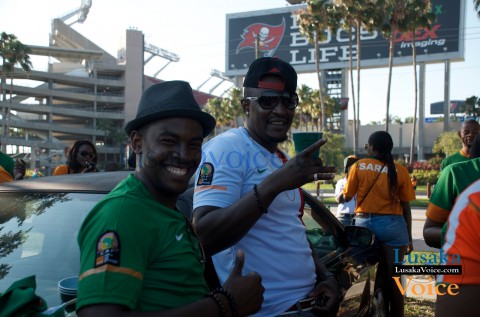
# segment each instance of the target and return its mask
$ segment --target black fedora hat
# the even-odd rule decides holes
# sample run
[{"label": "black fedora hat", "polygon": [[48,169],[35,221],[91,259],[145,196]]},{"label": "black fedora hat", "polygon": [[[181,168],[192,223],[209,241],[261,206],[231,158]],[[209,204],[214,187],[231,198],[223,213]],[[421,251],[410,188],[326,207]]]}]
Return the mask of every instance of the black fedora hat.
[{"label": "black fedora hat", "polygon": [[136,118],[127,123],[125,130],[128,135],[134,130],[148,123],[161,119],[175,117],[185,117],[197,120],[203,126],[203,137],[207,136],[215,128],[216,120],[212,116],[207,113],[202,111],[194,97],[192,88],[187,81],[168,81],[152,85],[143,92],[138,108]]}]

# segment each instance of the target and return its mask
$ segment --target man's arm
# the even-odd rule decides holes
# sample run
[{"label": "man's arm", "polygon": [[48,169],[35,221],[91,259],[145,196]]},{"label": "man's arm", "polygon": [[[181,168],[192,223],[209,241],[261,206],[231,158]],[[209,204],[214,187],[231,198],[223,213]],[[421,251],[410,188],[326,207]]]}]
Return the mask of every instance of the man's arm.
[{"label": "man's arm", "polygon": [[412,230],[412,223],[411,208],[409,202],[401,202],[402,210],[403,212],[403,216],[407,225],[407,227],[409,238],[409,245],[407,251],[409,253],[414,250],[413,249],[413,245]]},{"label": "man's arm", "polygon": [[425,241],[428,246],[436,248],[441,248],[442,229],[444,224],[427,218],[424,224],[423,231],[423,236]]},{"label": "man's arm", "polygon": [[212,255],[231,246],[242,239],[268,208],[277,195],[284,191],[298,188],[308,182],[312,182],[316,173],[318,180],[330,180],[334,178],[335,167],[325,167],[319,158],[312,158],[312,152],[319,147],[326,143],[327,139],[322,139],[297,155],[267,177],[256,186],[256,194],[253,188],[249,193],[239,199],[230,206],[223,208],[212,206],[202,206],[195,208],[193,215],[193,223],[197,232],[199,239],[208,255]]},{"label": "man's arm", "polygon": [[[276,180],[281,176],[276,176],[277,171],[269,176],[257,186],[258,199],[253,190],[230,206],[225,208],[221,208],[213,206],[205,206],[197,207],[193,213],[193,223],[197,232],[200,241],[207,255],[212,255],[221,251],[233,245],[246,235],[246,234],[262,215],[278,194],[286,189],[282,182]],[[261,205],[263,210],[261,210],[259,204]]]},{"label": "man's arm", "polygon": [[199,316],[212,317],[225,315],[230,316],[238,315],[241,316],[251,315],[259,310],[263,301],[263,297],[264,289],[261,283],[261,278],[257,273],[253,272],[246,275],[242,274],[245,258],[243,251],[238,250],[236,256],[235,265],[223,286],[224,290],[220,292],[214,291],[207,297],[193,303],[176,308],[163,311],[151,311],[147,312],[133,311],[122,305],[108,304],[103,304],[91,305],[80,308],[77,313],[79,317],[150,317],[175,316],[182,317]]},{"label": "man's arm", "polygon": [[328,312],[333,314],[338,310],[339,292],[339,285],[338,281],[336,277],[333,273],[330,273],[323,263],[319,259],[310,240],[308,240],[310,247],[312,251],[312,255],[315,265],[317,278],[317,282],[315,287],[308,296],[311,297],[319,298],[323,297],[326,301],[320,306],[315,307],[315,311],[322,312]]}]

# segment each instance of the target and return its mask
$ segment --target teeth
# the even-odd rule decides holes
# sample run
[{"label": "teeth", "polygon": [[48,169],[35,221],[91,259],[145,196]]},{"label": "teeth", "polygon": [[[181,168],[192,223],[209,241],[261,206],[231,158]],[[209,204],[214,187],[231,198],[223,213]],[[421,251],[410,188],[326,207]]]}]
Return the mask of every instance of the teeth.
[{"label": "teeth", "polygon": [[171,173],[178,176],[183,176],[187,174],[187,169],[183,168],[179,168],[170,166],[167,166],[166,169]]},{"label": "teeth", "polygon": [[283,125],[284,123],[285,122],[280,122],[274,121],[276,122],[271,121],[273,122],[270,122],[270,124],[275,125]]}]

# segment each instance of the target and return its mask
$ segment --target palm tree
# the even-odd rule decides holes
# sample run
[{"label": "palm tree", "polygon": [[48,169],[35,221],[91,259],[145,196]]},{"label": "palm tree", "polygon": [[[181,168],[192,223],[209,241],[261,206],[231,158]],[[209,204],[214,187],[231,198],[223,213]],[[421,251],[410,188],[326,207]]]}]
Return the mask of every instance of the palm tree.
[{"label": "palm tree", "polygon": [[325,108],[323,87],[324,89],[323,80],[323,76],[321,76],[319,61],[319,41],[323,41],[326,37],[325,30],[328,29],[337,30],[339,23],[331,13],[332,11],[332,6],[329,0],[310,0],[306,2],[308,3],[307,9],[300,12],[297,16],[297,23],[301,32],[309,41],[309,42],[314,44],[315,62],[316,69],[319,89],[318,92],[321,105],[321,126],[323,130],[325,127]]},{"label": "palm tree", "polygon": [[228,113],[233,124],[233,127],[238,127],[238,118],[243,115],[243,110],[241,104],[242,94],[242,90],[236,87],[233,87],[229,92],[229,98],[225,98],[224,101],[224,106],[226,113]]},{"label": "palm tree", "polygon": [[416,131],[416,123],[418,107],[418,91],[417,68],[415,37],[416,29],[422,28],[426,28],[430,29],[435,18],[435,13],[430,12],[431,4],[431,0],[414,0],[408,2],[405,8],[405,19],[398,21],[398,27],[400,31],[407,34],[411,38],[412,46],[412,54],[414,74],[414,94],[415,98],[414,107],[414,112],[412,130],[411,143],[409,159],[410,159],[410,164],[413,163]]},{"label": "palm tree", "polygon": [[297,93],[299,97],[299,111],[297,112],[299,115],[299,126],[301,130],[302,128],[302,124],[304,120],[304,117],[306,117],[306,110],[312,103],[312,88],[311,88],[304,84],[302,84],[300,88],[297,89]]},{"label": "palm tree", "polygon": [[[405,15],[406,11],[405,8],[408,0],[385,0],[384,6],[380,6],[381,10],[385,13],[386,21],[383,25],[381,29],[383,36],[389,40],[389,68],[387,89],[386,112],[385,118],[389,118],[391,86],[393,65],[393,60],[395,43],[394,38],[399,25],[399,21],[405,19]],[[385,131],[389,132],[388,131],[389,127],[389,120],[385,120]]]},{"label": "palm tree", "polygon": [[[223,98],[218,97],[207,100],[207,103],[203,109],[206,112],[212,115],[217,121],[217,126],[221,124],[221,120],[223,123],[223,121],[220,117],[220,116],[222,112],[222,102]],[[217,133],[217,129],[214,129],[214,134],[216,137]]]},{"label": "palm tree", "polygon": [[[6,77],[8,73],[14,71],[15,66],[18,65],[25,71],[30,71],[32,66],[29,55],[30,51],[30,48],[19,41],[15,35],[2,32],[0,35],[0,57],[2,62],[1,75],[1,91],[2,99],[4,104],[2,108],[2,118],[7,118],[7,127],[2,122],[2,132],[5,139],[1,146],[6,146],[8,142],[10,107],[6,105],[6,91],[5,87],[6,83]],[[9,86],[13,87],[13,77]],[[12,96],[12,92],[10,88],[10,103]]]},{"label": "palm tree", "polygon": [[357,81],[357,93],[355,97],[355,93],[353,75],[353,54],[349,55],[349,66],[352,98],[354,118],[353,123],[353,138],[354,154],[357,155],[358,143],[358,138],[360,122],[359,118],[360,108],[360,82],[361,60],[361,38],[360,33],[362,27],[371,32],[380,24],[379,22],[382,16],[378,14],[377,3],[373,0],[334,0],[335,6],[334,12],[338,9],[337,17],[335,17],[343,22],[341,26],[349,32],[349,50],[353,53],[352,45],[352,28],[355,29],[356,44],[357,54],[356,59]]},{"label": "palm tree", "polygon": [[480,17],[480,0],[472,0],[474,1],[474,5],[475,11],[477,11],[478,16]]}]

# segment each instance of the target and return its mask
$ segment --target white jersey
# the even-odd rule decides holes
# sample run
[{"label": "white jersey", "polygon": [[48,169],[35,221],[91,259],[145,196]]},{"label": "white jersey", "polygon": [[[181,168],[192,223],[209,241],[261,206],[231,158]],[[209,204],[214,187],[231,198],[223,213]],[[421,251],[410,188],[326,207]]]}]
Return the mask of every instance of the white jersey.
[{"label": "white jersey", "polygon": [[[356,194],[349,202],[341,203],[338,204],[337,209],[337,216],[339,216],[342,214],[349,214],[354,213],[356,206]],[[347,181],[347,178],[342,178],[337,181],[335,189],[335,197],[337,197],[343,190]]]},{"label": "white jersey", "polygon": [[[268,213],[264,214],[237,244],[213,256],[213,261],[221,283],[223,284],[234,266],[236,250],[243,249],[246,257],[243,273],[255,271],[260,274],[265,291],[262,309],[254,316],[275,316],[281,314],[299,300],[305,298],[313,288],[316,280],[315,267],[310,247],[305,233],[306,229],[301,219],[304,201],[300,188],[280,193],[268,207]],[[228,207],[253,190],[253,186],[257,184],[283,165],[282,154],[271,153],[249,137],[245,128],[230,130],[216,137],[204,145],[202,162],[196,175],[197,179],[194,198],[194,209],[201,206],[216,206],[221,208]]]}]

